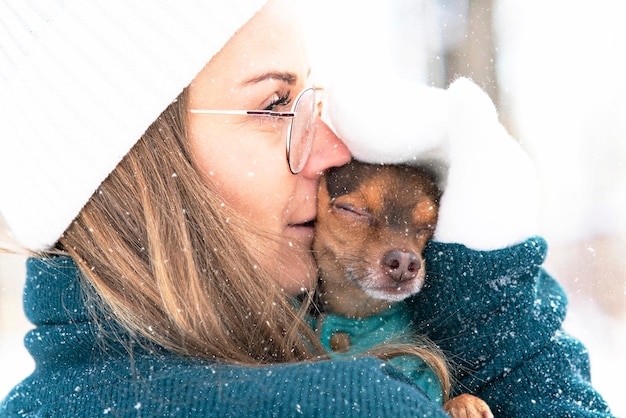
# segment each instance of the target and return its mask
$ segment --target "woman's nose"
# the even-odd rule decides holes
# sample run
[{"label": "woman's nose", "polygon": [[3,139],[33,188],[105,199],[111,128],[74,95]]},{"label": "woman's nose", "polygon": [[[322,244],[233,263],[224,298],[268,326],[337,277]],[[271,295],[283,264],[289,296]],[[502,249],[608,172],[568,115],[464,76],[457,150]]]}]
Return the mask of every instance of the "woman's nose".
[{"label": "woman's nose", "polygon": [[318,117],[316,121],[314,138],[312,145],[311,153],[306,163],[301,172],[302,174],[310,176],[317,176],[330,167],[341,166],[349,162],[351,158],[350,152],[346,146],[324,122]]}]

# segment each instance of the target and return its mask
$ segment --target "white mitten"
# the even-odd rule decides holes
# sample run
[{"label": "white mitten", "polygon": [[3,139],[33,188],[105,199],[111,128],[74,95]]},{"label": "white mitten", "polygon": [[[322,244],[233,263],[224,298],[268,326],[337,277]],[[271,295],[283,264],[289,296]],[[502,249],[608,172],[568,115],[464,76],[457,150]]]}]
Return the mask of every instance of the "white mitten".
[{"label": "white mitten", "polygon": [[444,192],[440,204],[439,219],[434,239],[441,242],[460,243],[475,250],[489,250],[506,247],[520,242],[536,234],[536,223],[538,215],[539,191],[536,175],[530,159],[499,122],[495,107],[485,92],[469,80],[460,78],[446,90],[405,82],[392,85],[388,82],[378,88],[364,87],[361,82],[354,89],[349,82],[343,83],[341,88],[330,88],[328,102],[328,116],[333,127],[357,159],[366,162],[388,164],[397,163],[428,164],[439,169],[440,182]]},{"label": "white mitten", "polygon": [[495,107],[486,93],[468,79],[458,79],[448,88],[448,120],[447,153],[449,160],[449,167],[447,183],[440,205],[439,221],[434,240],[445,242],[459,242],[473,249],[484,250],[497,249],[518,243],[536,234],[539,203],[539,187],[534,168],[528,156],[500,123]]},{"label": "white mitten", "polygon": [[[341,80],[330,87],[326,98],[325,119],[347,146],[355,159],[371,164],[389,164],[408,163],[418,165],[427,164],[437,173],[441,189],[445,186],[448,169],[448,153],[445,147],[448,134],[448,114],[447,91],[443,89],[412,83],[382,74],[376,76],[370,75],[366,82],[357,77]],[[372,83],[371,80],[385,80]]]}]

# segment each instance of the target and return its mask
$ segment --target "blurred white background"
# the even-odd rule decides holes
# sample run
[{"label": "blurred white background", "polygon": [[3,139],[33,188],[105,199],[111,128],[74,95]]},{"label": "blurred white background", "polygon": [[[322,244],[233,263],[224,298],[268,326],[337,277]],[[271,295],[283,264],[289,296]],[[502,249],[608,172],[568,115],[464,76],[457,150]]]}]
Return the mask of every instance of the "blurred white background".
[{"label": "blurred white background", "polygon": [[[390,68],[403,78],[442,87],[459,75],[471,77],[488,92],[500,110],[501,120],[529,153],[536,165],[542,184],[542,208],[540,216],[540,230],[550,246],[546,267],[563,285],[571,302],[565,328],[584,342],[590,351],[592,379],[617,416],[626,416],[626,405],[621,380],[626,373],[626,268],[626,135],[626,5],[622,0],[600,0],[593,2],[577,0],[439,0],[341,1],[325,0],[327,9],[314,20],[325,30],[318,32],[312,55],[325,65],[323,77],[336,71],[352,73],[382,66]],[[372,103],[372,108],[391,105],[387,103]],[[364,101],[367,97],[367,88],[364,84]],[[339,42],[352,34],[347,43]]]},{"label": "blurred white background", "polygon": [[[325,13],[316,17],[316,30],[321,41],[334,38],[333,28],[355,35],[363,49],[348,52],[335,42],[336,51],[325,50],[322,58],[331,64],[345,66],[349,55],[350,65],[355,66],[361,53],[363,66],[384,63],[395,66],[403,77],[443,86],[458,74],[471,76],[489,92],[500,109],[502,121],[523,145],[536,163],[542,182],[541,232],[550,245],[547,267],[566,289],[571,303],[565,327],[585,343],[590,351],[593,383],[608,401],[616,416],[626,416],[626,402],[621,389],[626,367],[626,258],[622,255],[626,249],[626,76],[626,5],[620,0],[525,0],[394,0],[389,2],[351,1],[330,3]],[[0,377],[0,397],[4,396],[14,384],[29,373],[33,365],[22,345],[23,335],[29,326],[21,310],[21,287],[23,283],[23,259],[18,256],[0,255]],[[347,7],[339,21],[331,14],[340,7]],[[382,6],[394,5],[391,10]]]}]

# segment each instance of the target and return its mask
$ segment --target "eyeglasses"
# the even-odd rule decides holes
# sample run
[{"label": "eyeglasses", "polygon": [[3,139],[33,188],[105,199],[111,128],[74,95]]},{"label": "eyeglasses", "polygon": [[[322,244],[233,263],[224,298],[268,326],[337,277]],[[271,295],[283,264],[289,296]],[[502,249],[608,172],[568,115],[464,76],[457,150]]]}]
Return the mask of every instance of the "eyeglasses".
[{"label": "eyeglasses", "polygon": [[311,87],[303,90],[295,99],[291,112],[282,112],[262,110],[220,110],[190,109],[190,113],[200,114],[243,115],[276,118],[290,118],[287,130],[286,141],[286,156],[289,167],[292,174],[298,174],[303,168],[306,163],[311,152],[311,147],[314,135],[315,120],[317,116],[316,108],[318,103],[316,96],[317,88]]}]

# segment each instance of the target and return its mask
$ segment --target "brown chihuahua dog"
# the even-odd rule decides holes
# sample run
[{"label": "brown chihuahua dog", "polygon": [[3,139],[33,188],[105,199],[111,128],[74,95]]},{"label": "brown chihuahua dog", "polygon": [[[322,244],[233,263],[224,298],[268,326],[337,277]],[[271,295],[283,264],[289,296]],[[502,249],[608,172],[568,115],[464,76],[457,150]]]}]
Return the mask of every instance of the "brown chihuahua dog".
[{"label": "brown chihuahua dog", "polygon": [[437,219],[440,192],[432,175],[424,170],[409,166],[387,165],[370,165],[354,161],[346,165],[329,170],[320,185],[314,248],[320,272],[320,296],[324,309],[348,317],[364,317],[376,314],[388,308],[390,303],[402,300],[418,292],[424,283],[425,273],[422,251],[433,234]]},{"label": "brown chihuahua dog", "polygon": [[[422,255],[425,245],[432,238],[437,221],[440,192],[434,175],[426,170],[410,166],[388,165],[371,165],[354,161],[344,166],[330,169],[320,183],[315,238],[313,246],[319,269],[319,301],[323,310],[347,317],[362,318],[375,315],[387,309],[393,304],[419,292],[425,281],[425,262]],[[493,417],[487,404],[475,396],[463,394],[444,403],[444,410],[453,417]]]}]

